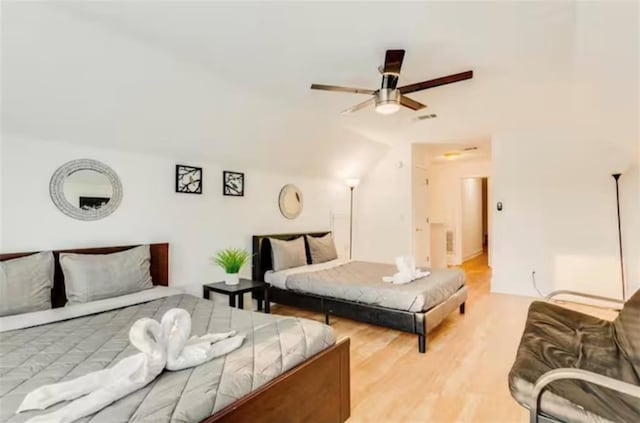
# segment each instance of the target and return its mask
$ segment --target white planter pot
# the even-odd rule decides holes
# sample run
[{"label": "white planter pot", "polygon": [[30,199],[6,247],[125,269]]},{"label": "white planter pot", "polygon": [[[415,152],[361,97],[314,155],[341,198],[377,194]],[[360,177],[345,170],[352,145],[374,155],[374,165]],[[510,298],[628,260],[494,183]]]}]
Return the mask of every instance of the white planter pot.
[{"label": "white planter pot", "polygon": [[226,273],[225,280],[225,284],[228,285],[238,285],[239,283],[239,274],[237,273]]}]

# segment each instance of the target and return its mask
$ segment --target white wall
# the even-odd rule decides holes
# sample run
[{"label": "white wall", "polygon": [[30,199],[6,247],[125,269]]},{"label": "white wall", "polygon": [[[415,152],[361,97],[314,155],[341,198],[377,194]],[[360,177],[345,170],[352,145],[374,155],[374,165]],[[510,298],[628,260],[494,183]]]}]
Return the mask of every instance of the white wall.
[{"label": "white wall", "polygon": [[[440,162],[433,164],[430,168],[430,183],[429,188],[431,223],[444,223],[448,230],[454,230],[454,254],[447,257],[450,265],[460,265],[464,259],[464,254],[462,250],[463,243],[462,190],[462,182],[464,178],[490,177],[492,173],[490,160],[479,160],[477,161],[460,161]],[[489,199],[489,233],[492,233],[492,207]],[[492,238],[490,234],[489,240],[491,246]]]},{"label": "white wall", "polygon": [[4,142],[3,138],[0,133],[0,251],[4,250],[3,249],[3,194],[2,196],[3,188],[3,148]]},{"label": "white wall", "polygon": [[461,184],[462,197],[461,204],[461,220],[462,260],[466,261],[483,253],[483,217],[482,182],[482,178],[463,178]]},{"label": "white wall", "polygon": [[562,125],[525,128],[493,135],[495,201],[504,202],[504,211],[494,213],[494,268],[492,286],[493,291],[537,296],[532,286],[531,273],[535,268],[540,288],[544,293],[556,289],[570,289],[604,295],[621,297],[615,193],[615,185],[611,173],[623,172],[620,182],[626,274],[631,292],[640,286],[640,178],[638,170],[639,129],[640,45],[637,2],[621,3],[577,2],[574,45],[573,94]]},{"label": "white wall", "polygon": [[382,262],[392,262],[397,255],[413,255],[412,218],[411,144],[405,143],[392,148],[385,156],[367,175],[362,181],[355,194],[356,216],[354,224],[356,229],[354,247],[354,258],[364,260]]},{"label": "white wall", "polygon": [[[344,214],[348,209],[348,191],[341,181],[281,175],[240,168],[228,169],[222,165],[185,159],[180,162],[204,167],[203,195],[178,194],[174,192],[175,159],[168,157],[138,154],[48,141],[43,142],[5,136],[0,165],[3,173],[2,198],[2,251],[23,251],[160,242],[170,242],[171,284],[176,285],[189,285],[191,292],[201,296],[201,284],[221,279],[222,271],[209,263],[209,257],[222,247],[243,247],[251,250],[251,234],[292,232],[330,229],[332,213]],[[49,179],[57,167],[69,160],[84,157],[99,160],[111,166],[122,180],[124,194],[121,206],[110,216],[102,220],[87,222],[72,219],[61,213],[50,200],[48,189]],[[297,220],[289,220],[280,215],[277,202],[279,190],[289,182],[299,186],[304,196],[304,210]],[[246,176],[245,198],[222,196],[222,169],[244,171]],[[250,276],[250,265],[240,273],[245,276]],[[19,176],[19,183],[6,183]]]},{"label": "white wall", "polygon": [[[503,201],[504,211],[494,213],[493,236],[493,270],[492,291],[537,296],[532,284],[531,273],[535,269],[539,288],[545,293],[558,289],[570,289],[608,296],[620,296],[621,290],[618,255],[618,243],[614,181],[611,174],[620,169],[620,163],[636,155],[631,144],[626,145],[572,130],[550,129],[494,136],[493,149],[494,201]],[[637,236],[629,225],[631,219],[639,213],[636,179],[626,171],[621,180],[621,201],[623,205],[623,229],[627,257],[627,274],[632,277],[631,285],[637,286],[638,252],[630,240]]]}]

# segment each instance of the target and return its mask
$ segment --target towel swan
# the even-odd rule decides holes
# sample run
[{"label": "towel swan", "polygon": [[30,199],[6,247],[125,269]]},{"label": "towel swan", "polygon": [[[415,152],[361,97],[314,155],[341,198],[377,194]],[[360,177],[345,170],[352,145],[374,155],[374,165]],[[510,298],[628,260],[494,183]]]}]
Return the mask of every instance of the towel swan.
[{"label": "towel swan", "polygon": [[399,285],[409,283],[413,281],[430,275],[430,271],[422,271],[416,267],[415,258],[411,256],[398,256],[395,260],[398,272],[389,277],[383,277],[383,282],[386,282]]},{"label": "towel swan", "polygon": [[147,318],[140,319],[133,324],[129,332],[130,343],[142,352],[131,356],[120,361],[110,368],[90,373],[69,381],[43,386],[29,393],[18,408],[17,413],[32,410],[43,410],[62,401],[76,400],[52,413],[33,417],[26,423],[67,423],[95,413],[121,398],[145,386],[156,378],[165,367],[169,370],[179,370],[196,366],[237,349],[244,341],[245,336],[235,336],[235,331],[189,337],[191,329],[191,317],[187,311],[182,309],[171,309],[165,313],[160,323],[153,319]]},{"label": "towel swan", "polygon": [[166,312],[162,318],[161,322],[167,346],[167,358],[166,369],[174,371],[184,369],[202,364],[212,359],[226,354],[238,348],[244,340],[244,336],[236,336],[236,331],[213,334],[206,334],[200,337],[196,336],[189,337],[191,330],[191,315],[185,310],[176,308]]},{"label": "towel swan", "polygon": [[92,414],[125,396],[145,386],[153,380],[162,372],[167,360],[167,349],[163,338],[164,334],[161,326],[155,319],[143,318],[136,321],[132,326],[129,332],[129,337],[131,344],[142,352],[123,359],[110,368],[94,372],[66,382],[43,386],[31,392],[27,395],[18,409],[18,413],[29,410],[43,410],[64,400],[76,400],[71,403],[51,413],[33,417],[27,422],[32,423],[48,422],[55,423],[67,423]]}]

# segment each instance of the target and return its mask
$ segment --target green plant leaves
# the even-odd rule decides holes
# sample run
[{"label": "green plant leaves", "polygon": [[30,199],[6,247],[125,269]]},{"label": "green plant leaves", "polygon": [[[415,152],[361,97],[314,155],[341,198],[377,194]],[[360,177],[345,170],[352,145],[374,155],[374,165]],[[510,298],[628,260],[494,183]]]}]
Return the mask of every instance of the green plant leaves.
[{"label": "green plant leaves", "polygon": [[239,273],[240,269],[249,261],[250,255],[247,251],[243,249],[228,248],[218,251],[212,259],[212,261],[221,267],[228,273]]}]

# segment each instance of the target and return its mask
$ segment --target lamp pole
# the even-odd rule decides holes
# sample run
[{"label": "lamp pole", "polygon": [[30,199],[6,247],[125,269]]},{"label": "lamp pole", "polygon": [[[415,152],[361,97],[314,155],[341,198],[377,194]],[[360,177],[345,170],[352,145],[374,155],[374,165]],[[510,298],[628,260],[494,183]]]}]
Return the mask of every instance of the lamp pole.
[{"label": "lamp pole", "polygon": [[626,301],[626,285],[624,269],[623,247],[621,227],[620,195],[619,192],[619,178],[621,177],[621,173],[612,174],[613,179],[614,177],[616,188],[616,196],[617,212],[618,234],[619,247],[620,265],[621,276],[622,286],[622,297],[623,301]]},{"label": "lamp pole", "polygon": [[353,241],[353,200],[354,186],[350,186],[350,234],[349,253],[349,257],[350,261],[352,259]]},{"label": "lamp pole", "polygon": [[356,178],[351,178],[346,180],[345,179],[345,184],[349,187],[350,191],[350,203],[349,236],[349,258],[351,261],[353,254],[353,207],[354,189],[360,184],[360,180]]}]

